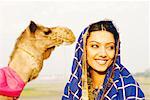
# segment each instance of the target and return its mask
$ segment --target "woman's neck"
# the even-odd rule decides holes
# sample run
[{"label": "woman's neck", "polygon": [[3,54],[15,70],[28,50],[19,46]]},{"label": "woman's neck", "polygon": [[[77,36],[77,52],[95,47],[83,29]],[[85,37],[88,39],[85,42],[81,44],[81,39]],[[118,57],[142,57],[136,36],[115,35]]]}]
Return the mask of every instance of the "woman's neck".
[{"label": "woman's neck", "polygon": [[105,73],[101,72],[103,73],[99,72],[98,72],[92,69],[90,72],[91,75],[93,88],[96,89],[101,88],[101,87],[103,84],[106,73],[104,72]]}]

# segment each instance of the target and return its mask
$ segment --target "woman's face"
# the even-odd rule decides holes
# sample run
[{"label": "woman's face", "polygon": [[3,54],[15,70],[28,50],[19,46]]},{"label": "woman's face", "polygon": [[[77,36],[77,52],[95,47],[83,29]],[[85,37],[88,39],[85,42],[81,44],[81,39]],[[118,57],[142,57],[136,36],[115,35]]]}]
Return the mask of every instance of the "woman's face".
[{"label": "woman's face", "polygon": [[86,45],[87,53],[87,61],[90,66],[95,70],[99,72],[103,72],[106,71],[107,68],[112,64],[115,53],[115,41],[112,33],[111,33],[107,31],[93,31],[95,32],[91,32],[90,35],[87,40],[87,47]]}]

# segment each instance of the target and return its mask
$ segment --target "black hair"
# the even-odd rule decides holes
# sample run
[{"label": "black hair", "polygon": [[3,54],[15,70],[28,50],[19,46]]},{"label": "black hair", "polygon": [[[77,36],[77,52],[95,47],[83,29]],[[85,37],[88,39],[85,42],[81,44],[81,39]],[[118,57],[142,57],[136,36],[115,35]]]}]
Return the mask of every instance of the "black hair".
[{"label": "black hair", "polygon": [[115,41],[115,47],[117,44],[117,42],[119,38],[119,34],[117,30],[113,24],[112,21],[100,21],[95,23],[94,23],[89,26],[88,34],[89,33],[90,35],[90,32],[97,31],[99,31],[104,30],[109,32],[113,34]]}]

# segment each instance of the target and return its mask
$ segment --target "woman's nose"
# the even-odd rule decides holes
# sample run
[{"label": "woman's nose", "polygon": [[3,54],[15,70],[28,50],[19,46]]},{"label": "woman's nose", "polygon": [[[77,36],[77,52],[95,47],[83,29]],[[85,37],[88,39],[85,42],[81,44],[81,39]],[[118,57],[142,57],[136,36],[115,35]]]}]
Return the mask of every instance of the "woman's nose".
[{"label": "woman's nose", "polygon": [[99,50],[98,54],[99,56],[104,58],[104,57],[108,56],[107,55],[105,47],[101,47]]}]

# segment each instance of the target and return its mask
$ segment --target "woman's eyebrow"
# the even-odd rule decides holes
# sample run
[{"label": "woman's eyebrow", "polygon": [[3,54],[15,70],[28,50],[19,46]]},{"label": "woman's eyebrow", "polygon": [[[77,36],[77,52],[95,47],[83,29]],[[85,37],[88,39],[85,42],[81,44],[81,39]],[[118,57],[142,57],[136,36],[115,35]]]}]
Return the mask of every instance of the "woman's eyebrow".
[{"label": "woman's eyebrow", "polygon": [[89,43],[94,42],[98,43],[100,42],[94,41],[89,41]]},{"label": "woman's eyebrow", "polygon": [[115,42],[107,42],[109,43],[105,43],[108,44],[115,44]]},{"label": "woman's eyebrow", "polygon": [[[102,44],[100,42],[94,41],[89,41],[89,43],[93,42],[95,43]],[[108,42],[104,44],[113,44],[111,43],[115,44],[115,42]]]}]

